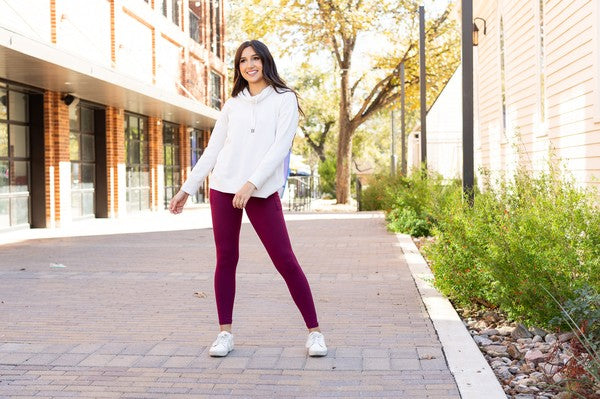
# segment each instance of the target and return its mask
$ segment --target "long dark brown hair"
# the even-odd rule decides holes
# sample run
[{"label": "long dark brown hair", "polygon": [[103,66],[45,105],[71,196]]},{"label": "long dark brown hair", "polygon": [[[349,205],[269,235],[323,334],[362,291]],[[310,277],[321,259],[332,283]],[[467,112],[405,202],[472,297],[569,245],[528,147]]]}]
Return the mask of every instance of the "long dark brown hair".
[{"label": "long dark brown hair", "polygon": [[[283,79],[279,76],[275,62],[271,53],[266,45],[260,41],[256,40],[250,40],[242,43],[237,50],[234,59],[234,80],[231,95],[233,98],[249,86],[248,82],[243,78],[239,67],[242,53],[247,47],[252,47],[261,60],[262,66],[262,74],[267,84],[273,87],[277,93],[281,93],[289,91],[294,93],[298,99],[298,93],[287,85]],[[303,111],[298,104],[299,112],[304,115]]]}]

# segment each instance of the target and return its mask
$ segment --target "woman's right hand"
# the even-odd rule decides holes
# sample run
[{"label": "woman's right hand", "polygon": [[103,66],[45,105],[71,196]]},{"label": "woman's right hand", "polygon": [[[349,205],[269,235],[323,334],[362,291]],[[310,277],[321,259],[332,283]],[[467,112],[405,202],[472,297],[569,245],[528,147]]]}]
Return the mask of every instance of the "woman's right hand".
[{"label": "woman's right hand", "polygon": [[181,213],[186,202],[189,196],[189,194],[181,190],[171,199],[171,200],[169,204],[169,211],[173,214],[179,214]]}]

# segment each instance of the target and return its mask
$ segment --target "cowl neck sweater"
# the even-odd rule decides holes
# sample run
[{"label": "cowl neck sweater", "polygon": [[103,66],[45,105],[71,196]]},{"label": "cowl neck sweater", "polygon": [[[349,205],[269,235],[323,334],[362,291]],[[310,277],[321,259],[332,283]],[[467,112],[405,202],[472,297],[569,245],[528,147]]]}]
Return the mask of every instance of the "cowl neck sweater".
[{"label": "cowl neck sweater", "polygon": [[290,91],[279,92],[271,86],[267,87],[253,97],[246,88],[236,96],[227,100],[215,125],[207,147],[182,186],[182,190],[191,195],[195,194],[206,176],[212,171],[210,182],[210,188],[227,193],[236,193],[248,180],[258,188],[253,194],[254,197],[265,198],[276,192],[281,193],[287,177],[286,170],[286,163],[298,125],[298,108],[296,95]]}]

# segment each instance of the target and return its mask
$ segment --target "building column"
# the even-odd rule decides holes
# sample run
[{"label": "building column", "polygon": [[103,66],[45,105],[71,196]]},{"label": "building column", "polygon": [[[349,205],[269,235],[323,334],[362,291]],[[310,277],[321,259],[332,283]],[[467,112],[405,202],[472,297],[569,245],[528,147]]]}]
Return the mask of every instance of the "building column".
[{"label": "building column", "polygon": [[179,184],[181,187],[187,178],[190,171],[191,155],[191,147],[190,138],[188,132],[188,128],[184,125],[180,125],[179,128],[178,141],[179,139],[179,148],[180,170],[180,180]]},{"label": "building column", "polygon": [[71,177],[69,147],[69,113],[68,106],[63,102],[61,93],[57,92],[45,91],[44,96],[44,115],[45,173],[46,195],[46,226],[52,227],[63,226],[71,222],[71,202],[70,191]]},{"label": "building column", "polygon": [[123,110],[113,107],[108,106],[106,109],[106,158],[108,187],[107,194],[107,198],[109,217],[113,218],[126,214],[126,186],[125,175],[126,171],[125,166],[126,161],[125,154],[125,144],[124,115]]},{"label": "building column", "polygon": [[163,208],[164,200],[164,162],[163,125],[161,119],[154,117],[148,117],[149,153],[149,160],[151,177],[150,181],[151,187],[151,197],[150,201],[152,210],[156,211]]}]

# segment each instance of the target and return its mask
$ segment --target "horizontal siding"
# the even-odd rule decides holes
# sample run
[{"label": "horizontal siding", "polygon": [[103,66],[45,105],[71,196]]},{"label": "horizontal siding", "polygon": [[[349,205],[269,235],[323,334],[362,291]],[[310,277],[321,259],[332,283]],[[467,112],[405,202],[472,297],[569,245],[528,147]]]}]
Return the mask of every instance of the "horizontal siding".
[{"label": "horizontal siding", "polygon": [[[600,124],[594,122],[594,105],[600,98],[595,87],[598,71],[594,69],[596,54],[593,47],[599,45],[594,40],[595,30],[592,0],[546,1],[544,24],[545,79],[547,127],[547,135],[539,136],[540,126],[538,45],[539,33],[534,0],[515,2],[504,0],[504,12],[506,79],[507,133],[502,132],[499,25],[500,18],[499,1],[481,1],[474,4],[474,15],[487,19],[488,35],[480,38],[476,68],[478,120],[480,151],[478,158],[484,167],[493,169],[500,167],[506,170],[516,158],[513,148],[514,144],[523,152],[520,161],[537,169],[543,168],[550,150],[560,157],[581,183],[590,183],[600,176]],[[513,133],[518,133],[518,137],[513,138]]]},{"label": "horizontal siding", "polygon": [[600,165],[600,126],[594,124],[593,117],[595,91],[594,86],[594,46],[593,5],[591,1],[576,0],[569,2],[557,2],[549,12],[548,33],[548,81],[547,90],[549,110],[548,126],[553,148],[560,159],[581,183],[590,184],[593,180],[593,176],[599,177]]}]

